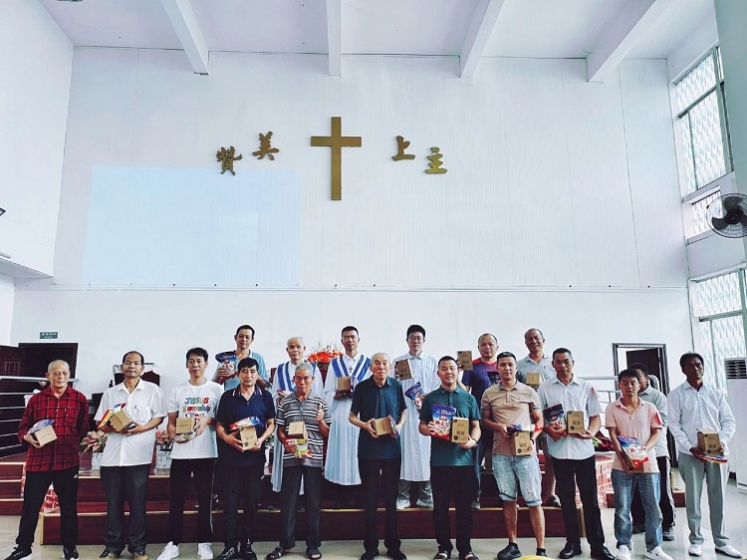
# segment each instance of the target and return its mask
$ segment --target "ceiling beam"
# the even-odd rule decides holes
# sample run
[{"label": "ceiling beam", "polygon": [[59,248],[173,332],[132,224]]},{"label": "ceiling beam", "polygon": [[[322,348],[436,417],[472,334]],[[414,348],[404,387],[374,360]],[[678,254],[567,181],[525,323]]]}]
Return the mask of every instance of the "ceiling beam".
[{"label": "ceiling beam", "polygon": [[505,0],[480,0],[476,8],[460,54],[460,78],[472,78],[497,21]]},{"label": "ceiling beam", "polygon": [[676,0],[628,0],[608,30],[601,38],[587,58],[587,73],[589,82],[603,82],[619,65],[645,35],[651,27]]},{"label": "ceiling beam", "polygon": [[191,6],[189,0],[160,0],[195,73],[203,75],[208,75],[208,49],[202,33]]},{"label": "ceiling beam", "polygon": [[332,76],[342,76],[342,0],[326,0],[327,29],[328,41],[329,74]]}]

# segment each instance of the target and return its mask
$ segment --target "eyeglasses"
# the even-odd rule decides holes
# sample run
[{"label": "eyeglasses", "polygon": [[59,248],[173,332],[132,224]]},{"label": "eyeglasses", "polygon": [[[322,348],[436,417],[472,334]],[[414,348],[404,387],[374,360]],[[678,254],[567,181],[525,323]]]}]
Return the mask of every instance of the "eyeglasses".
[{"label": "eyeglasses", "polygon": [[412,335],[408,337],[409,342],[410,341],[417,342],[421,342],[425,340],[424,337],[420,336],[414,336]]}]

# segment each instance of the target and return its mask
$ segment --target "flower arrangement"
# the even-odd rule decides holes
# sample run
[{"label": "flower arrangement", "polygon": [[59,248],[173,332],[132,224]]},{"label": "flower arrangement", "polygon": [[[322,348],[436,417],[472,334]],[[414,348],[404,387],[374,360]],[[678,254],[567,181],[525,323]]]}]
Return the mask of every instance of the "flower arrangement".
[{"label": "flower arrangement", "polygon": [[107,434],[98,430],[96,431],[89,431],[82,441],[81,440],[80,449],[81,453],[87,453],[89,450],[93,453],[101,453],[105,448],[107,440]]},{"label": "flower arrangement", "polygon": [[336,346],[328,345],[324,347],[320,346],[314,350],[307,358],[307,362],[318,364],[329,364],[333,359],[342,355],[343,351]]},{"label": "flower arrangement", "polygon": [[163,451],[171,451],[173,446],[173,441],[170,439],[166,430],[162,430],[158,429],[160,430],[156,430],[155,436],[156,446],[157,449]]}]

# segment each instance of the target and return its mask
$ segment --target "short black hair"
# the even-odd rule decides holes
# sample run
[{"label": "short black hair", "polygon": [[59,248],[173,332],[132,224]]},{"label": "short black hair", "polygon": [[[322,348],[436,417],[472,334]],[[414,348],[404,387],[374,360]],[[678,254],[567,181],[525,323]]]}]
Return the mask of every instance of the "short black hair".
[{"label": "short black hair", "polygon": [[648,368],[645,364],[641,363],[633,363],[628,366],[628,369],[634,369],[638,370],[643,373],[644,376],[649,376],[650,374]]},{"label": "short black hair", "polygon": [[411,334],[416,333],[422,333],[424,340],[426,336],[426,332],[425,330],[422,326],[415,324],[414,324],[409,327],[408,327],[406,336],[409,337]]},{"label": "short black hair", "polygon": [[566,353],[570,356],[571,360],[573,360],[573,356],[572,351],[568,349],[563,347],[561,347],[554,350],[552,356],[553,362],[554,360],[556,355]]},{"label": "short black hair", "polygon": [[255,367],[258,373],[259,371],[259,364],[257,360],[250,357],[248,357],[243,359],[238,363],[237,372],[240,372],[242,369],[247,368]]},{"label": "short black hair", "polygon": [[453,357],[449,355],[446,355],[439,359],[438,364],[438,366],[440,366],[442,362],[449,361],[453,361],[456,363],[458,363],[456,359]]},{"label": "short black hair", "polygon": [[190,356],[194,355],[202,357],[207,364],[208,360],[208,352],[203,348],[199,347],[195,347],[188,350],[186,354],[186,360],[189,361]]},{"label": "short black hair", "polygon": [[140,357],[141,363],[141,365],[145,365],[145,360],[143,355],[139,351],[133,350],[129,351],[124,354],[122,359],[122,363],[123,365],[126,360],[127,356],[131,354],[136,354]]},{"label": "short black hair", "polygon": [[359,337],[359,332],[357,328],[353,326],[345,326],[341,331],[341,336],[343,336],[345,332],[350,331],[355,331],[357,337],[358,335]]},{"label": "short black hair", "polygon": [[635,378],[641,383],[642,379],[641,371],[639,369],[629,368],[621,371],[618,375],[618,382],[622,381],[623,378]]},{"label": "short black hair", "polygon": [[506,351],[498,354],[496,358],[496,362],[500,361],[501,358],[513,358],[514,362],[517,363],[517,358],[512,352]]},{"label": "short black hair", "polygon": [[238,335],[241,330],[250,330],[252,334],[252,339],[254,339],[255,335],[255,329],[249,325],[244,324],[239,327],[238,327],[236,331],[235,336],[239,336]]},{"label": "short black hair", "polygon": [[692,358],[696,358],[700,360],[701,365],[704,365],[704,360],[702,356],[698,353],[694,352],[689,352],[682,355],[679,360],[680,368],[684,370],[685,363]]}]

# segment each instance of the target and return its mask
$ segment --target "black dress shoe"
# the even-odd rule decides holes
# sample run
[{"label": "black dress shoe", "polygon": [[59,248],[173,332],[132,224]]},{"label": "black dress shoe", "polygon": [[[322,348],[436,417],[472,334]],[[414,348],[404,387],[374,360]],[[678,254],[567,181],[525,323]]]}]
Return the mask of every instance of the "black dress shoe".
[{"label": "black dress shoe", "polygon": [[361,555],[360,560],[373,560],[380,555],[379,554],[378,548],[373,550],[367,550]]},{"label": "black dress shoe", "polygon": [[521,553],[519,548],[517,544],[513,543],[509,543],[504,549],[500,550],[497,554],[497,560],[512,560],[521,557]]},{"label": "black dress shoe", "polygon": [[615,556],[608,550],[606,546],[602,545],[601,547],[596,548],[592,548],[590,554],[590,558],[597,560],[615,560]]},{"label": "black dress shoe", "polygon": [[583,554],[580,543],[573,543],[567,542],[565,546],[559,554],[559,559],[569,559],[573,557]]},{"label": "black dress shoe", "polygon": [[405,554],[399,549],[396,550],[392,549],[388,549],[386,555],[393,560],[407,560],[407,558]]}]

